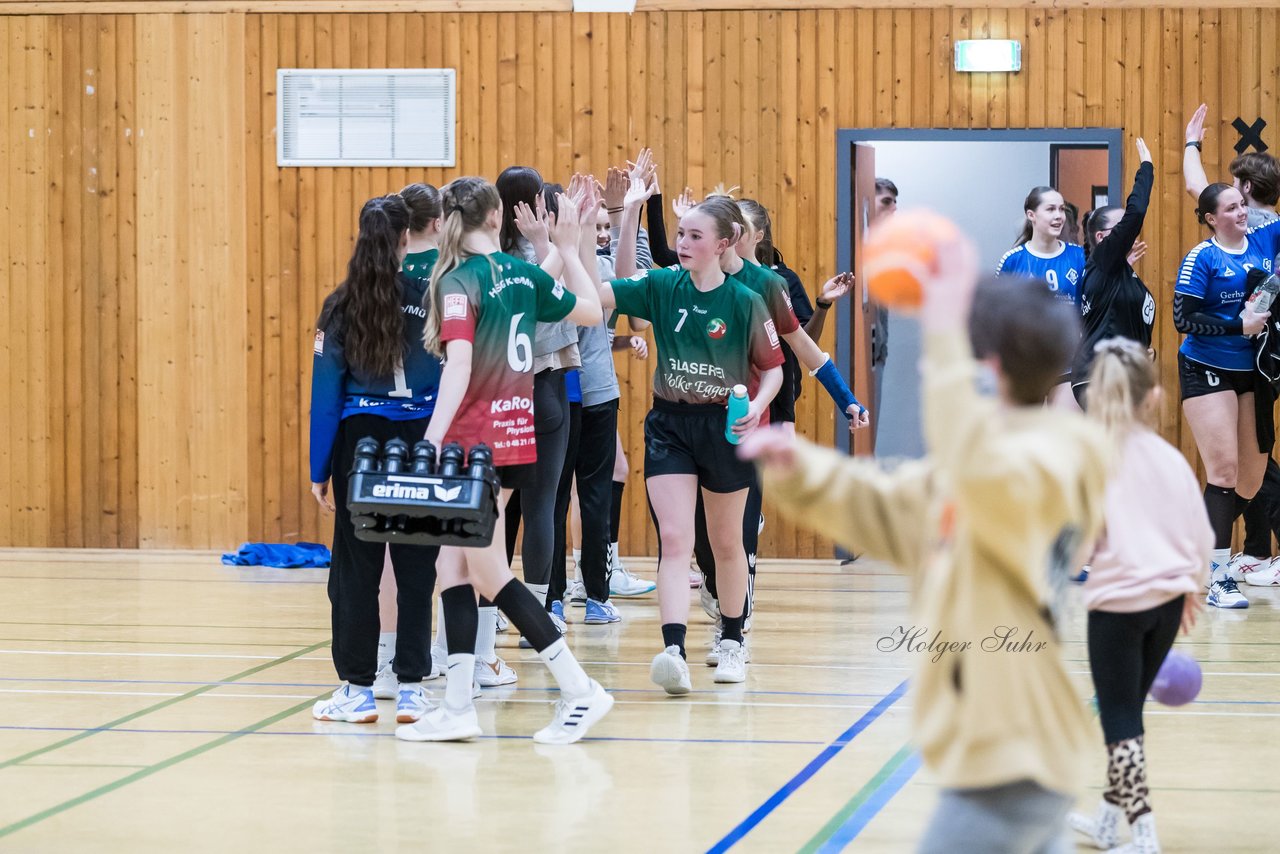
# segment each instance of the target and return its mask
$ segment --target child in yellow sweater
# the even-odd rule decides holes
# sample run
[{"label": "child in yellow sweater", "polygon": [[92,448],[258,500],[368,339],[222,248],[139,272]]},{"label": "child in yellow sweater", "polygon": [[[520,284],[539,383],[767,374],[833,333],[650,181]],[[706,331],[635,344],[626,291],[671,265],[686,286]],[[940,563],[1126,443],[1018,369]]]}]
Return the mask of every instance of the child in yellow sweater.
[{"label": "child in yellow sweater", "polygon": [[[1056,300],[1044,282],[1004,278],[978,283],[976,251],[962,236],[941,246],[935,275],[924,283],[923,421],[929,454],[888,472],[870,460],[850,459],[775,430],[759,430],[742,444],[741,455],[759,461],[767,491],[784,514],[869,558],[887,562],[913,577],[912,621],[950,645],[945,655],[921,657],[914,676],[914,737],[926,765],[943,786],[942,797],[919,849],[923,852],[1054,852],[1064,845],[1064,818],[1083,782],[1084,762],[1094,743],[1088,715],[1064,668],[1054,619],[1076,561],[1097,536],[1104,496],[1108,444],[1101,430],[1080,416],[1044,407],[1043,401],[1069,363],[1079,338],[1079,320],[1072,307]],[[992,373],[999,397],[981,395],[977,387],[981,373]]]}]

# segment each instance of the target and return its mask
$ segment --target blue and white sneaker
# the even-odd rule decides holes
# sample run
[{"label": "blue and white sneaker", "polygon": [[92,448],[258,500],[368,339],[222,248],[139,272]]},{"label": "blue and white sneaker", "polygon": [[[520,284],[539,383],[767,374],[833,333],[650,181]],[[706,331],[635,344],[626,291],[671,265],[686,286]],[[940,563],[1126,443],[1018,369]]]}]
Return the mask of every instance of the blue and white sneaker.
[{"label": "blue and white sneaker", "polygon": [[429,696],[421,683],[399,683],[398,687],[397,708],[397,722],[403,724],[414,723],[430,710],[432,706]]},{"label": "blue and white sneaker", "polygon": [[604,624],[620,622],[622,618],[613,603],[608,601],[601,602],[591,599],[587,600],[584,622],[588,624]]},{"label": "blue and white sneaker", "polygon": [[565,624],[564,605],[562,601],[555,601],[551,603],[550,612],[553,618],[553,622],[558,621],[557,626]]},{"label": "blue and white sneaker", "polygon": [[1210,585],[1207,602],[1211,606],[1226,609],[1241,609],[1249,607],[1249,603],[1246,597],[1240,592],[1236,581],[1230,577],[1224,575],[1214,579]]},{"label": "blue and white sneaker", "polygon": [[364,688],[345,683],[328,698],[317,701],[313,707],[313,716],[316,720],[355,723],[373,723],[377,721],[378,714],[372,687]]}]

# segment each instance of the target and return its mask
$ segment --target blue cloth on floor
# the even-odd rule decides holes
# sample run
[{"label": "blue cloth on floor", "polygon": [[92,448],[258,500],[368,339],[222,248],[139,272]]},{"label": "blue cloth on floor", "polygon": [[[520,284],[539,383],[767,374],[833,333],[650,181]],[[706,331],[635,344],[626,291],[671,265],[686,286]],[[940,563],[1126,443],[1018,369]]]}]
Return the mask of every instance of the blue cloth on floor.
[{"label": "blue cloth on floor", "polygon": [[222,554],[222,564],[241,566],[252,566],[257,565],[288,568],[309,567],[323,568],[330,566],[331,556],[329,548],[320,543],[301,542],[294,544],[264,543],[244,543],[237,552]]}]

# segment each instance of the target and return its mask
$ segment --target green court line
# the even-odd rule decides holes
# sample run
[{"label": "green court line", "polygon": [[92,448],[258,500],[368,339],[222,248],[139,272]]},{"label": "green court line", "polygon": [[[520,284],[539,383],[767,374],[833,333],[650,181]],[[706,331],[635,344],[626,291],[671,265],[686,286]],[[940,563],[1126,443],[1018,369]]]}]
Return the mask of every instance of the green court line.
[{"label": "green court line", "polygon": [[64,638],[53,639],[49,638],[0,638],[0,642],[6,643],[95,644],[148,645],[175,646],[230,646],[253,647],[283,647],[294,646],[293,642],[285,641],[269,643],[247,642],[191,641],[165,640],[86,639]]},{"label": "green court line", "polygon": [[[105,724],[82,732],[54,743],[7,760],[0,761],[0,769],[15,765],[74,743],[186,700],[213,690],[222,685],[211,683],[194,689],[183,694],[154,704]],[[315,651],[330,644],[331,640],[326,640],[295,651],[279,658],[253,667],[220,681],[222,683],[234,682],[267,669]]]},{"label": "green court line", "polygon": [[141,764],[119,764],[97,763],[49,763],[30,762],[22,763],[22,767],[46,767],[69,768],[132,768],[136,769],[148,767]]},{"label": "green court line", "polygon": [[814,854],[848,819],[912,754],[911,744],[905,744],[876,773],[813,837],[800,848],[798,854]]},{"label": "green court line", "polygon": [[147,777],[269,726],[310,707],[314,702],[327,694],[321,694],[241,729],[141,769],[124,777],[106,784],[8,825],[0,828],[0,837],[6,836]]}]

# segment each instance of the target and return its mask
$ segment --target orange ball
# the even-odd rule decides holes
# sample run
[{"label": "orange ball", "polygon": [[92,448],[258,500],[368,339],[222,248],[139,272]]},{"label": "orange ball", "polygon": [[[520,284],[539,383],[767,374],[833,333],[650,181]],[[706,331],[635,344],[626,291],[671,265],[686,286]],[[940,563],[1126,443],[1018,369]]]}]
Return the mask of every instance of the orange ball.
[{"label": "orange ball", "polygon": [[959,230],[948,218],[925,210],[914,210],[893,215],[870,229],[863,247],[863,272],[871,297],[889,308],[910,309],[917,308],[923,303],[922,279],[937,272],[937,247],[940,241],[954,239]]}]

